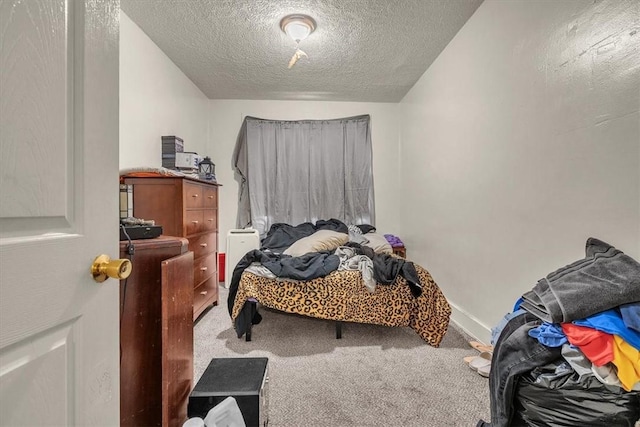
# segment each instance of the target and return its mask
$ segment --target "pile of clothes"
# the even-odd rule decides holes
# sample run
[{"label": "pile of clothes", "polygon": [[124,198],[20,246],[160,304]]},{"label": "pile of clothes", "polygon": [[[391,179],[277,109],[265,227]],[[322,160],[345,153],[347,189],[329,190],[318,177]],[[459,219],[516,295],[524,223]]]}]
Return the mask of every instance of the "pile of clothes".
[{"label": "pile of clothes", "polygon": [[[402,258],[392,256],[388,253],[376,252],[373,247],[368,246],[370,233],[375,232],[376,228],[369,224],[347,225],[335,218],[327,220],[318,220],[315,224],[307,222],[295,226],[283,223],[274,223],[261,243],[261,247],[247,252],[238,262],[232,272],[227,303],[229,314],[232,314],[242,274],[246,270],[258,276],[291,280],[306,281],[326,276],[337,270],[360,270],[363,276],[363,283],[372,294],[377,285],[392,285],[398,276],[404,278],[413,296],[417,299],[422,293],[422,283],[413,263]],[[348,236],[348,242],[333,249],[308,252],[298,256],[287,255],[287,249],[300,240],[313,235],[320,231],[334,231]],[[236,317],[234,324],[238,338],[242,337],[250,327],[249,323],[258,324],[261,320],[261,316],[252,304],[245,304],[242,309],[242,315]]]},{"label": "pile of clothes", "polygon": [[551,425],[574,426],[634,426],[640,419],[640,263],[609,244],[591,237],[587,240],[585,258],[550,273],[517,301],[514,308],[492,332],[495,340],[489,376],[491,407],[491,423],[480,420],[476,426],[532,426]]}]

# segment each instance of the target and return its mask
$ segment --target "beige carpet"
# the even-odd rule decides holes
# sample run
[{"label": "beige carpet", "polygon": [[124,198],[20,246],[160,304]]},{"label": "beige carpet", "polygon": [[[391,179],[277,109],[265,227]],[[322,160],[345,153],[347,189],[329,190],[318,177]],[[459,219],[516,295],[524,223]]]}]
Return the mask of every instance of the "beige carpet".
[{"label": "beige carpet", "polygon": [[469,338],[452,324],[440,347],[434,348],[428,345],[411,329],[347,323],[343,327],[343,339],[336,340],[334,322],[283,313],[260,307],[263,321],[254,327],[252,342],[237,338],[226,307],[227,290],[220,286],[220,303],[200,317],[194,328],[195,339],[194,378],[198,380],[213,357],[269,357],[270,399],[269,425],[275,427],[329,426],[333,427],[362,426],[474,426],[480,418],[489,419],[488,380],[471,371],[461,359],[465,356],[478,353],[468,345]]}]

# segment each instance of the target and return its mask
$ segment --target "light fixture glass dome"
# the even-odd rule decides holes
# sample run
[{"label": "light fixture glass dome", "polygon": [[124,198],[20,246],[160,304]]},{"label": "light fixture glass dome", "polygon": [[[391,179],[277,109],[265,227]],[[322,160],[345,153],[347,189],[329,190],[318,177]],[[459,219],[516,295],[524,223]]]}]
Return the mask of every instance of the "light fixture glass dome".
[{"label": "light fixture glass dome", "polygon": [[304,23],[300,22],[290,22],[285,26],[284,31],[293,39],[298,42],[305,39],[309,35],[311,31],[308,25]]},{"label": "light fixture glass dome", "polygon": [[312,18],[306,15],[288,15],[281,20],[280,25],[281,29],[295,41],[300,42],[310,35],[315,29],[316,23]]}]

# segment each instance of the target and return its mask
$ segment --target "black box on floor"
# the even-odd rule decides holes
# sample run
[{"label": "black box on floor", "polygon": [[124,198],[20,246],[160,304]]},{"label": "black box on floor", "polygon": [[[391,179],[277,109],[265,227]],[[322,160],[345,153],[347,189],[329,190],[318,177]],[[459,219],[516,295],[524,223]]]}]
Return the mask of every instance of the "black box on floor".
[{"label": "black box on floor", "polygon": [[247,427],[266,427],[268,423],[268,358],[213,358],[190,394],[188,405],[188,418],[198,417],[205,418],[209,410],[229,396],[234,397],[241,411]]}]

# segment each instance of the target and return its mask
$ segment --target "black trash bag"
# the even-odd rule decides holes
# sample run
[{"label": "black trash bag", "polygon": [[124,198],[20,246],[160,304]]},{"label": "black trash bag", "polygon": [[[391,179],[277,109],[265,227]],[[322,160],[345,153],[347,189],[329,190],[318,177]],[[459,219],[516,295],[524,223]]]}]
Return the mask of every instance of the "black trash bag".
[{"label": "black trash bag", "polygon": [[627,392],[620,387],[605,385],[593,376],[579,376],[563,358],[556,361],[536,368],[520,378],[514,398],[514,414],[511,427],[545,427],[549,426],[560,427],[627,427],[633,427],[640,418],[640,392]]}]

